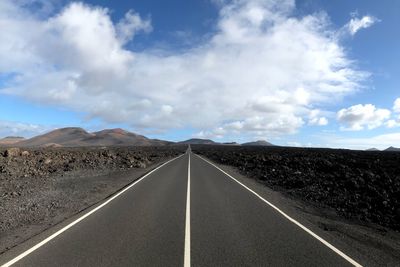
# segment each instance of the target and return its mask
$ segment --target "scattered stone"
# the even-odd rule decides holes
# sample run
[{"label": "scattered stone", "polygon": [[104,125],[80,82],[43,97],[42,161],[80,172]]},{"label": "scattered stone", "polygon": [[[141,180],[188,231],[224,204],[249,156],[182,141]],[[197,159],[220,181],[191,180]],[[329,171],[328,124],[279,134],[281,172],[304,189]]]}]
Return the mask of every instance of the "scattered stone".
[{"label": "scattered stone", "polygon": [[18,148],[11,148],[7,149],[4,153],[4,157],[15,157],[20,155],[20,149]]},{"label": "scattered stone", "polygon": [[[108,196],[129,183],[144,171],[141,169],[181,154],[186,150],[186,146],[166,147],[113,147],[99,148],[95,147],[67,148],[26,148],[21,150],[12,148],[0,148],[0,255],[7,247],[11,247],[39,232],[84,209]],[[3,238],[15,233],[20,234],[11,243]],[[32,228],[32,232],[22,230]]]}]

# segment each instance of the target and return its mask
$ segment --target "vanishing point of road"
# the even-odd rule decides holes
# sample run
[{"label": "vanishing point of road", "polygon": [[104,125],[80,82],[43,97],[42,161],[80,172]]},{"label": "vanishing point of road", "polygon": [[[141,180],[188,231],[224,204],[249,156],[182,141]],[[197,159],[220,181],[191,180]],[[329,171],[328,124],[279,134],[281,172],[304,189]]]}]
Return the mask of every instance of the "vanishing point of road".
[{"label": "vanishing point of road", "polygon": [[14,255],[6,262],[0,261],[4,266],[173,266],[341,266],[362,266],[335,247],[295,220],[207,160],[193,153],[189,149],[186,153],[165,163],[98,205],[82,214],[65,226]]}]

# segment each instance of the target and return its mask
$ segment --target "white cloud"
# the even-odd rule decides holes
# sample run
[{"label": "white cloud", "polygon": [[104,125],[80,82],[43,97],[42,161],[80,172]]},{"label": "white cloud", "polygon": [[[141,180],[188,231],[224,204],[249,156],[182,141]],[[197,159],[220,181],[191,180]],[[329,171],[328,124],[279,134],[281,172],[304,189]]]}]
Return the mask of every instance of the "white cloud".
[{"label": "white cloud", "polygon": [[384,124],[389,128],[391,128],[400,127],[400,118],[396,120],[393,119],[389,120]]},{"label": "white cloud", "polygon": [[[120,22],[112,22],[108,9],[77,3],[69,4],[58,14],[46,19],[35,16],[27,7],[20,6],[11,0],[2,0],[0,4],[0,59],[0,72],[14,72],[19,75],[1,92],[23,97],[32,101],[59,106],[87,113],[88,118],[99,118],[109,123],[128,122],[135,128],[163,130],[189,126],[209,133],[221,128],[228,134],[274,135],[295,133],[304,123],[313,106],[331,102],[357,90],[368,74],[357,69],[348,57],[332,29],[326,14],[318,13],[299,18],[291,16],[295,8],[294,1],[260,0],[220,2],[221,8],[216,30],[209,38],[182,52],[159,49],[148,49],[137,53],[125,48],[128,41],[136,42],[135,35],[152,30],[150,20],[142,18],[131,10]],[[324,125],[328,121],[321,116],[315,123]]]},{"label": "white cloud", "polygon": [[144,20],[140,17],[141,16],[132,10],[127,13],[126,13],[124,18],[116,25],[117,35],[121,42],[124,43],[131,41],[134,37],[135,33],[142,31],[147,32],[147,33],[152,31],[152,28],[150,19]]},{"label": "white cloud", "polygon": [[358,31],[364,28],[367,28],[378,22],[378,19],[374,18],[376,17],[368,16],[363,16],[362,18],[358,18],[357,19],[356,14],[354,14],[353,17],[345,27],[351,35],[355,35]]},{"label": "white cloud", "polygon": [[315,110],[311,110],[309,117],[309,119],[308,124],[311,125],[324,126],[328,125],[329,122],[327,118],[322,116],[320,116],[321,112],[320,110],[316,109]]},{"label": "white cloud", "polygon": [[397,115],[397,117],[391,119],[387,121],[386,121],[385,125],[387,126],[385,127],[391,128],[400,127],[400,115]]},{"label": "white cloud", "polygon": [[377,109],[374,105],[370,104],[362,105],[363,104],[358,104],[345,109],[341,109],[337,114],[337,118],[339,122],[344,124],[346,126],[341,128],[343,130],[351,130],[355,131],[362,130],[366,127],[369,129],[373,129],[378,127],[382,125],[385,120],[389,119],[391,114],[390,110],[384,109]]},{"label": "white cloud", "polygon": [[318,124],[318,125],[323,126],[329,125],[327,124],[329,123],[327,118],[323,117],[321,117],[320,119],[319,117]]},{"label": "white cloud", "polygon": [[[398,115],[397,118],[392,119],[388,120],[385,124],[388,128],[393,128],[400,127],[400,115]],[[392,107],[394,113],[400,113],[400,98],[397,98],[394,102],[393,107],[393,109]]]},{"label": "white cloud", "polygon": [[400,113],[400,98],[397,98],[394,103],[393,107],[393,111],[396,113]]},{"label": "white cloud", "polygon": [[370,148],[385,149],[391,146],[399,147],[400,141],[400,133],[391,133],[389,134],[385,134],[374,136],[359,138],[352,138],[336,137],[330,136],[327,140],[330,144],[331,147],[345,148],[356,149],[366,149]]},{"label": "white cloud", "polygon": [[226,133],[226,132],[223,128],[219,127],[210,131],[204,131],[204,130],[197,133],[192,136],[196,138],[209,139],[219,139],[223,138]]},{"label": "white cloud", "polygon": [[21,122],[9,121],[0,120],[0,138],[8,136],[14,136],[31,137],[45,132],[49,130],[49,127],[41,125]]},{"label": "white cloud", "polygon": [[267,119],[263,117],[257,116],[250,117],[243,120],[225,123],[220,126],[208,131],[201,131],[195,134],[194,137],[205,138],[222,138],[225,136],[230,136],[241,135],[245,134],[252,138],[265,139],[270,140],[271,138],[279,136],[283,133],[287,134],[291,134],[296,133],[297,129],[301,127],[304,123],[303,119],[292,115],[278,114],[274,114],[275,117],[274,120]]}]

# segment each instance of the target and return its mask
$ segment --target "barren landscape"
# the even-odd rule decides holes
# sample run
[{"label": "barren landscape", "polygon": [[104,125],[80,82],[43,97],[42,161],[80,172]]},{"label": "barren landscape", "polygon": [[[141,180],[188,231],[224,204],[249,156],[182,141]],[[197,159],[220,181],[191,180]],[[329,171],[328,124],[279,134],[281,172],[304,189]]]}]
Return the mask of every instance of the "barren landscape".
[{"label": "barren landscape", "polygon": [[329,1],[293,0],[209,0],[175,1],[143,0],[110,1],[88,0],[0,0],[0,254],[0,267],[21,266],[186,266],[391,266],[400,267],[400,62],[399,58],[400,36],[396,30],[400,22],[400,1],[348,0]]},{"label": "barren landscape", "polygon": [[273,197],[280,205],[297,209],[294,213],[310,221],[324,231],[332,231],[340,236],[338,238],[354,246],[360,251],[371,250],[370,262],[397,262],[396,252],[400,247],[399,239],[400,221],[400,169],[397,164],[400,159],[400,153],[394,152],[299,148],[268,146],[210,145],[199,145],[199,140],[195,139],[192,145],[189,139],[186,145],[172,145],[157,147],[150,146],[132,147],[128,146],[116,147],[3,147],[0,151],[0,211],[2,215],[0,222],[0,254],[106,198],[161,163],[185,152],[189,143],[193,152],[203,156],[223,166],[231,166],[244,176],[239,179],[251,179],[265,189],[267,198],[279,191],[284,197]]},{"label": "barren landscape", "polygon": [[96,203],[138,178],[154,166],[184,152],[186,148],[185,146],[171,146],[167,147],[117,147],[67,148],[0,148],[0,253],[30,237]]},{"label": "barren landscape", "polygon": [[315,205],[334,208],[341,217],[367,223],[375,223],[399,231],[400,227],[400,164],[400,153],[396,152],[363,151],[347,150],[278,147],[255,147],[192,145],[193,152],[200,154],[218,163],[232,166],[238,169],[244,174],[275,190],[281,191],[293,197],[307,201]]}]

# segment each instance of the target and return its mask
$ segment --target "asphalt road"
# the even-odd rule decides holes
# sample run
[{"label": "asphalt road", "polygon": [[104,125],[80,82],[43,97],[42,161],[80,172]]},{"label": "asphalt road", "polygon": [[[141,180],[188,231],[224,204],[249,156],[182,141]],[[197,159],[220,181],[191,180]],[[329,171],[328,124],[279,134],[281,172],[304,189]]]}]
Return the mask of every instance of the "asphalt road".
[{"label": "asphalt road", "polygon": [[188,151],[186,154],[160,167],[87,216],[61,232],[57,236],[51,237],[24,254],[20,250],[18,260],[13,262],[13,266],[200,266],[353,266],[349,261],[312,235],[285,217],[258,197],[214,166]]}]

